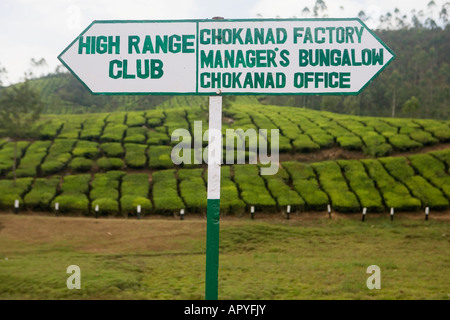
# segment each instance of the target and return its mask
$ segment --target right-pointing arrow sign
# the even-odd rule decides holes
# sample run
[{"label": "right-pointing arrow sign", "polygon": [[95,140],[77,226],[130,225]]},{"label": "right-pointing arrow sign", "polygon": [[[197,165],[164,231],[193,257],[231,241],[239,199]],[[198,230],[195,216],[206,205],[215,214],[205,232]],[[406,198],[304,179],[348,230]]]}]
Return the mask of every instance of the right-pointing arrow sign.
[{"label": "right-pointing arrow sign", "polygon": [[394,59],[395,55],[360,19],[264,19],[242,20],[190,20],[168,21],[95,21],[61,53],[58,59],[95,94],[183,94],[196,95],[243,94],[357,94],[382,70]]},{"label": "right-pointing arrow sign", "polygon": [[198,93],[213,93],[213,89],[220,89],[222,93],[285,94],[357,94],[380,72],[394,59],[395,55],[360,19],[304,19],[237,21],[204,21],[199,24],[199,49]]}]

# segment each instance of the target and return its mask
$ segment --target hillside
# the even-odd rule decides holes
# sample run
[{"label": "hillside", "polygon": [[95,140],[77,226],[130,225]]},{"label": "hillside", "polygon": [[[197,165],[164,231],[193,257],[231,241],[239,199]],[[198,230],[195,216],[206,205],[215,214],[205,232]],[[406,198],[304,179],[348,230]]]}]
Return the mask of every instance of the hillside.
[{"label": "hillside", "polygon": [[[316,96],[312,95],[258,96],[259,101],[268,105],[293,106],[338,113],[367,116],[400,117],[450,119],[450,112],[448,107],[450,87],[450,60],[449,51],[450,35],[449,28],[443,29],[410,28],[395,30],[375,30],[375,32],[396,54],[394,61],[382,72],[357,96]],[[93,95],[71,74],[58,72],[32,81],[32,87],[40,92],[45,105],[44,113],[49,114],[87,113],[143,110],[154,109],[162,104],[168,107],[179,106],[180,99],[184,99],[187,105],[192,106],[207,103],[207,97],[195,96],[178,97],[154,95],[107,96]]]},{"label": "hillside", "polygon": [[[359,212],[365,207],[370,212],[384,212],[393,208],[398,211],[418,211],[428,207],[435,211],[449,209],[450,121],[434,120],[381,118],[350,116],[299,108],[260,105],[256,99],[243,97],[224,110],[223,133],[228,129],[279,129],[280,168],[276,175],[260,175],[258,165],[222,165],[221,205],[223,214],[242,214],[254,205],[257,211],[274,212],[285,210],[287,205],[298,211],[325,211],[328,204],[338,212]],[[171,141],[171,132],[180,128],[188,130],[194,138],[182,140],[187,148],[195,146],[194,121],[203,121],[201,133],[207,129],[206,107],[173,107],[155,110],[73,115],[46,115],[40,120],[41,128],[38,140],[18,142],[19,164],[16,171],[17,183],[13,186],[12,173],[14,144],[4,139],[0,141],[0,207],[11,211],[17,198],[22,207],[31,210],[52,212],[55,204],[59,203],[61,213],[93,216],[97,204],[101,215],[135,215],[137,205],[141,205],[144,214],[177,214],[182,207],[189,213],[206,212],[206,164],[174,165],[171,159],[171,150],[180,140]],[[247,162],[254,155],[248,151],[250,142],[247,138],[245,155]],[[258,139],[270,142],[271,131]],[[190,157],[199,159],[200,150],[194,150]],[[204,151],[207,141],[199,142]],[[235,159],[240,154],[232,152],[231,157]],[[188,98],[177,103],[190,103]],[[242,141],[242,135],[236,139]]]}]

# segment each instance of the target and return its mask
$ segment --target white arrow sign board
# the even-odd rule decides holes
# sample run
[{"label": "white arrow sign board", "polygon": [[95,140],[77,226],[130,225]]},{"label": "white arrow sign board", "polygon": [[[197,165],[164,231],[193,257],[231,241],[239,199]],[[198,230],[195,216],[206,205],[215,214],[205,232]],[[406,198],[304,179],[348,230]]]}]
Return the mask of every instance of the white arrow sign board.
[{"label": "white arrow sign board", "polygon": [[211,95],[219,92],[225,94],[357,94],[394,59],[395,55],[379,38],[358,19],[280,19],[259,20],[187,20],[165,21],[95,21],[60,54],[59,60],[94,94],[172,94]]}]

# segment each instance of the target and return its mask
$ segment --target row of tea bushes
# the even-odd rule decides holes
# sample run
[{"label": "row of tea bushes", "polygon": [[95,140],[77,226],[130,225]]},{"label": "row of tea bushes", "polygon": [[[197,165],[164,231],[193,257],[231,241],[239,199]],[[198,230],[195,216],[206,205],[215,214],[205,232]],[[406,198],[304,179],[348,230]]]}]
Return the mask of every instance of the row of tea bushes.
[{"label": "row of tea bushes", "polygon": [[[170,158],[170,147],[180,142],[169,138],[169,131],[181,128],[193,131],[194,122],[206,118],[201,108],[194,108],[189,109],[153,110],[145,112],[127,112],[92,115],[72,115],[58,120],[47,115],[47,123],[56,134],[47,156],[30,154],[34,147],[27,151],[30,142],[18,142],[18,159],[27,158],[19,172],[19,176],[33,176],[36,170],[39,177],[55,174],[63,174],[66,168],[76,173],[117,170],[127,167],[137,169],[161,169],[174,168]],[[242,129],[236,132],[236,146],[240,143],[244,144],[246,157],[252,157],[253,153],[248,151],[249,146],[258,144],[258,138],[249,140],[245,135],[245,130],[270,129],[261,137],[263,144],[267,141],[272,144],[270,130],[280,129],[279,151],[284,152],[308,152],[336,145],[346,149],[363,151],[368,155],[376,157],[387,155],[395,150],[404,151],[439,142],[449,141],[446,134],[450,129],[448,121],[374,118],[331,114],[296,108],[264,107],[246,106],[232,106],[223,113],[226,115],[223,127],[223,134],[228,129]],[[13,160],[12,143],[1,139],[0,152],[0,175],[11,175]],[[224,135],[224,146],[235,141],[234,136],[229,142]],[[49,140],[45,142],[34,141],[31,145],[48,144]],[[183,139],[183,143],[192,144],[194,139]],[[201,131],[203,134],[208,128],[204,124]],[[207,142],[202,139],[201,144],[204,148]],[[67,140],[67,148],[61,146]],[[44,159],[43,163],[39,164],[39,158]],[[433,132],[441,132],[436,137]]]},{"label": "row of tea bushes", "polygon": [[[48,149],[51,145],[51,141],[37,141],[31,144],[28,148],[26,154],[20,160],[20,162],[15,172],[16,177],[33,177],[37,175],[37,171],[39,166],[40,166],[44,159],[47,155]],[[8,177],[11,178],[13,177],[13,172],[9,172]]]},{"label": "row of tea bushes", "polygon": [[152,174],[153,183],[153,187],[152,191],[153,195],[153,200],[155,207],[156,213],[165,214],[173,212],[174,210],[178,210],[185,207],[183,202],[179,195],[178,190],[176,175],[176,171],[172,169],[164,170],[157,171]]},{"label": "row of tea bushes", "polygon": [[344,160],[336,162],[341,166],[345,177],[348,182],[351,189],[357,197],[361,205],[361,207],[366,208],[368,212],[380,212],[384,211],[384,207],[382,198],[374,183],[374,181],[368,176],[363,164],[359,161],[355,160]]},{"label": "row of tea bushes", "polygon": [[[221,166],[221,190],[220,207],[221,213],[226,214],[234,214],[239,215],[244,213],[246,209],[246,204],[239,196],[239,192],[236,184],[232,181],[231,166]],[[204,176],[206,181],[208,171],[206,170]]]},{"label": "row of tea bushes", "polygon": [[432,186],[424,177],[415,174],[414,169],[408,165],[406,158],[402,157],[382,158],[380,161],[394,178],[402,182],[409,190],[411,194],[422,202],[423,206],[430,207],[430,209],[440,210],[448,208],[449,202],[445,197],[440,190]]},{"label": "row of tea bushes", "polygon": [[450,199],[450,176],[446,174],[445,164],[434,157],[430,154],[416,154],[408,157],[410,163],[415,170],[422,176],[432,183],[435,187],[439,188],[448,199]]},{"label": "row of tea bushes", "polygon": [[357,212],[361,210],[361,208],[357,198],[347,185],[347,182],[342,174],[340,166],[335,161],[326,161],[312,164],[312,166],[317,175],[320,184],[329,197],[334,209],[340,212]]},{"label": "row of tea bushes", "polygon": [[[374,157],[386,156],[395,151],[405,151],[440,142],[450,142],[450,127],[448,121],[380,118],[343,115],[300,108],[267,106],[262,108],[258,105],[233,105],[224,111],[224,131],[228,128],[245,130],[280,129],[279,151],[284,152],[309,152],[337,145],[346,149],[363,151],[366,155]],[[107,114],[93,114],[65,116],[61,118],[46,116],[42,123],[40,138],[48,140],[58,138],[91,140],[99,143],[110,142],[131,143],[153,145],[173,145],[169,138],[175,129],[189,130],[193,134],[194,121],[203,121],[202,133],[206,131],[207,112],[199,106],[188,108],[178,108],[163,110],[150,110],[143,112],[119,112]]]},{"label": "row of tea bushes", "polygon": [[277,210],[275,201],[266,187],[264,179],[260,175],[258,166],[254,165],[233,165],[232,168],[234,172],[234,180],[237,185],[240,192],[240,195],[244,202],[249,206],[254,206],[256,210],[269,212]]},{"label": "row of tea bushes", "polygon": [[55,208],[55,203],[59,204],[59,209],[61,213],[70,214],[88,214],[90,210],[89,205],[89,200],[88,196],[89,190],[89,183],[91,179],[91,174],[82,174],[80,175],[75,175],[65,176],[62,183],[61,188],[61,193],[53,199],[51,206],[53,208]]},{"label": "row of tea bushes", "polygon": [[68,164],[72,157],[72,151],[74,147],[78,140],[72,139],[55,139],[49,150],[48,154],[41,166],[41,172],[43,176],[51,175],[62,171]]},{"label": "row of tea bushes", "polygon": [[297,211],[305,211],[305,201],[296,191],[291,189],[288,184],[289,176],[288,172],[284,168],[280,168],[276,175],[264,175],[262,176],[267,184],[267,188],[270,192],[273,197],[276,201],[278,208],[284,208],[290,205],[292,212]]},{"label": "row of tea bushes", "polygon": [[283,162],[283,166],[289,175],[294,189],[305,201],[305,210],[317,211],[321,211],[325,210],[330,202],[328,195],[320,188],[316,175],[313,169],[310,165],[304,163],[293,161]]},{"label": "row of tea bushes", "polygon": [[4,174],[12,169],[14,165],[14,158],[16,153],[18,161],[25,154],[25,150],[30,146],[30,142],[24,141],[20,141],[16,143],[14,142],[4,142],[0,151],[0,175],[4,175]]},{"label": "row of tea bushes", "polygon": [[390,175],[379,161],[373,160],[361,160],[365,167],[369,175],[375,183],[383,198],[385,205],[389,208],[394,208],[401,211],[417,211],[421,206],[420,200],[412,196],[404,184],[396,180]]},{"label": "row of tea bushes", "polygon": [[[329,203],[333,209],[340,212],[357,212],[365,208],[370,212],[381,212],[393,208],[397,211],[415,211],[427,207],[436,210],[448,209],[450,200],[448,165],[450,158],[450,150],[440,150],[421,155],[373,159],[328,161],[309,164],[294,161],[284,162],[276,175],[260,175],[260,165],[242,165],[222,166],[221,189],[221,207],[224,214],[241,213],[253,206],[259,211],[272,212],[285,209],[288,204],[294,210],[323,211]],[[136,213],[136,207],[140,205],[144,214],[150,213],[169,214],[183,208],[190,212],[204,212],[206,208],[206,182],[207,172],[202,168],[188,169],[161,169],[150,173],[127,173],[123,171],[109,171],[105,173],[68,175],[61,178],[57,176],[46,178],[18,178],[15,187],[11,179],[0,180],[0,205],[4,208],[11,208],[14,200],[18,200],[31,210],[52,210],[56,202],[60,203],[62,212],[71,213],[92,213],[96,206],[100,206],[101,214],[116,214],[131,215]]]},{"label": "row of tea bushes", "polygon": [[119,210],[119,193],[120,181],[125,172],[121,171],[110,171],[106,173],[99,173],[95,174],[93,179],[91,183],[91,190],[89,194],[91,201],[91,210],[94,211],[98,208],[98,215],[115,215]]},{"label": "row of tea bushes", "polygon": [[142,214],[147,214],[152,211],[153,207],[152,203],[149,199],[150,187],[150,183],[148,175],[144,173],[138,173],[134,174],[128,174],[122,177],[121,192],[121,197],[120,201],[121,205],[121,213],[126,216],[127,215],[132,215],[137,214],[137,206],[141,206]]},{"label": "row of tea bushes", "polygon": [[19,200],[19,203],[23,203],[23,198],[29,191],[31,187],[33,182],[33,178],[17,178],[15,184],[13,180],[0,180],[0,207],[4,209],[9,209],[13,208],[16,200]]},{"label": "row of tea bushes", "polygon": [[180,193],[183,200],[186,205],[187,212],[201,212],[206,213],[207,201],[207,195],[206,186],[205,182],[203,178],[203,169],[181,169],[177,171],[179,184]]}]

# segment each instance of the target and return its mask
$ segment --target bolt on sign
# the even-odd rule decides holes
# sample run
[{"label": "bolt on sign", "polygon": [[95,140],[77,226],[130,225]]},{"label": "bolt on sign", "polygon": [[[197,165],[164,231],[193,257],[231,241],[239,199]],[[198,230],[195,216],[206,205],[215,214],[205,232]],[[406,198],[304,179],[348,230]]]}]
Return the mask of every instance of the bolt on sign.
[{"label": "bolt on sign", "polygon": [[214,95],[219,91],[224,94],[357,94],[394,59],[395,55],[363,22],[356,19],[304,19],[206,20],[146,21],[94,21],[59,55],[60,60],[93,94],[165,94]]}]

